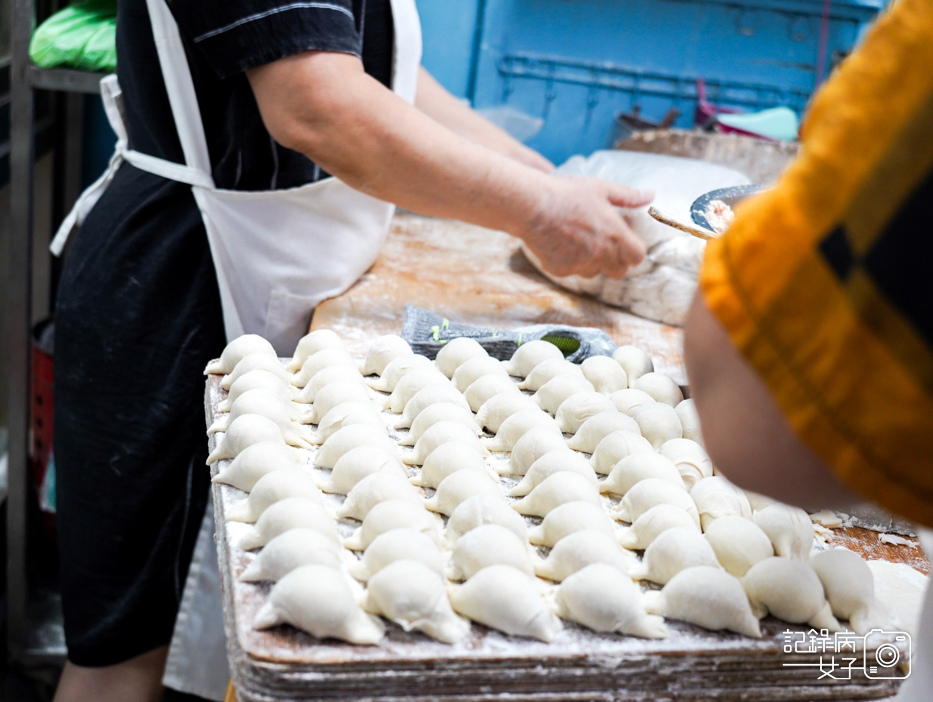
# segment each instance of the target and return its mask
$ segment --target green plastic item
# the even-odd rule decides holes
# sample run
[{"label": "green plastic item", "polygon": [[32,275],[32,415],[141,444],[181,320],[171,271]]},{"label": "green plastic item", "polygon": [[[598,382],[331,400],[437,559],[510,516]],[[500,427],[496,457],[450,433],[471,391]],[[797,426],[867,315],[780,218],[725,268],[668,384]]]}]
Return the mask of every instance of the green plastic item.
[{"label": "green plastic item", "polygon": [[32,37],[29,53],[34,63],[43,68],[66,67],[98,72],[114,72],[117,62],[115,41],[117,0],[84,0],[61,10],[50,17],[39,26]]},{"label": "green plastic item", "polygon": [[749,133],[761,135],[775,140],[792,141],[796,139],[799,123],[796,113],[786,107],[777,107],[753,113],[727,114],[721,114],[717,116],[717,121],[726,126]]}]

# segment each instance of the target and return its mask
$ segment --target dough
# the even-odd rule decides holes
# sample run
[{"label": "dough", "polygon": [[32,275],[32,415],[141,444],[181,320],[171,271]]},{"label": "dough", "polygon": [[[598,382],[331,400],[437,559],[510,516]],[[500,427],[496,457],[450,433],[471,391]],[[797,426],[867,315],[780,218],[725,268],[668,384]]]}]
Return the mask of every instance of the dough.
[{"label": "dough", "polygon": [[458,367],[471,358],[488,355],[487,351],[474,339],[467,337],[460,337],[449,340],[439,351],[435,359],[435,366],[450,379]]},{"label": "dough", "polygon": [[348,402],[356,402],[367,403],[371,402],[369,390],[364,386],[351,381],[334,381],[323,387],[316,395],[310,411],[302,419],[302,423],[306,424],[310,423],[317,424],[323,419],[330,410],[339,405]]},{"label": "dough", "polygon": [[264,510],[251,530],[243,535],[236,546],[244,551],[260,548],[277,536],[291,529],[298,528],[309,528],[322,534],[339,545],[340,539],[337,533],[334,519],[326,508],[319,502],[309,498],[296,496],[287,498],[274,503]]},{"label": "dough", "polygon": [[303,363],[299,371],[291,376],[291,383],[297,387],[304,388],[315,375],[325,368],[336,365],[345,365],[355,369],[358,364],[347,351],[339,348],[325,348],[308,357]]},{"label": "dough", "polygon": [[530,493],[533,489],[547,478],[559,472],[571,472],[582,476],[588,480],[593,486],[598,488],[596,475],[589,463],[585,458],[567,448],[552,450],[543,455],[532,464],[522,480],[507,493],[511,497],[521,497]]},{"label": "dough", "polygon": [[272,505],[290,497],[301,497],[308,498],[315,502],[322,503],[321,495],[314,478],[309,472],[296,468],[282,468],[266,474],[257,480],[247,498],[229,507],[225,512],[225,520],[253,523]]},{"label": "dough", "polygon": [[631,488],[622,498],[617,508],[609,513],[611,517],[623,521],[632,523],[654,506],[661,504],[669,504],[680,508],[689,514],[698,529],[701,525],[696,506],[690,496],[684,489],[669,481],[656,478],[649,478],[641,481]]},{"label": "dough", "polygon": [[296,528],[287,531],[270,540],[262,549],[239,577],[241,582],[277,581],[295,569],[304,565],[319,564],[340,570],[343,566],[340,556],[342,549],[331,540],[314,530],[305,528]]},{"label": "dough", "polygon": [[246,448],[226,466],[221,468],[216,475],[212,478],[212,482],[230,485],[244,491],[249,492],[260,478],[273,471],[285,468],[297,468],[299,464],[297,458],[287,446],[279,441],[268,441],[254,444]]},{"label": "dough", "polygon": [[408,528],[421,532],[438,544],[441,540],[439,531],[440,519],[433,513],[425,509],[421,502],[403,498],[396,498],[380,502],[371,508],[363,519],[362,524],[352,535],[345,540],[344,546],[349,549],[359,551],[365,550],[377,536],[393,529]]},{"label": "dough", "polygon": [[391,456],[398,456],[398,449],[396,444],[387,434],[384,428],[376,428],[363,424],[356,424],[343,427],[332,434],[321,446],[314,458],[315,465],[320,468],[333,468],[341,457],[349,451],[360,446],[376,446],[382,448]]},{"label": "dough", "polygon": [[506,394],[516,396],[521,396],[520,391],[509,376],[495,374],[482,376],[469,385],[464,392],[464,397],[472,411],[478,411],[490,399],[501,394]]},{"label": "dough", "polygon": [[413,451],[403,456],[403,461],[408,465],[420,465],[439,447],[449,441],[456,441],[463,445],[468,445],[481,456],[488,455],[488,451],[484,448],[476,434],[469,428],[458,422],[452,421],[443,421],[435,424],[425,432],[415,445]]},{"label": "dough", "polygon": [[637,483],[644,479],[655,478],[666,480],[681,488],[686,489],[677,467],[669,460],[660,454],[643,452],[632,454],[620,460],[612,469],[607,479],[600,484],[600,492],[604,494],[609,493],[623,496]]},{"label": "dough", "polygon": [[600,505],[602,504],[598,489],[591,481],[580,475],[568,472],[559,472],[548,477],[538,485],[525,497],[511,504],[512,508],[524,515],[544,517],[552,510],[562,504],[574,501],[584,501]]},{"label": "dough", "polygon": [[443,373],[432,367],[427,367],[415,369],[403,376],[398,382],[389,397],[385,405],[385,409],[396,414],[401,414],[407,403],[418,391],[427,386],[441,384],[446,385],[450,382]]},{"label": "dough", "polygon": [[278,361],[276,352],[271,343],[259,335],[247,334],[238,337],[227,344],[219,359],[210,362],[205,369],[204,374],[229,374],[241,360],[247,356],[256,354],[267,355]]},{"label": "dough", "polygon": [[556,345],[544,340],[533,340],[519,346],[508,361],[504,361],[502,365],[509,375],[525,378],[538,364],[550,359],[563,359],[564,355]]},{"label": "dough", "polygon": [[266,370],[285,382],[289,382],[290,378],[281,362],[276,356],[263,353],[252,353],[242,358],[230,372],[221,379],[220,386],[223,390],[229,391],[233,384],[243,375],[255,370]]},{"label": "dough", "polygon": [[779,503],[775,503],[753,514],[752,519],[768,536],[772,543],[776,555],[804,561],[808,561],[814,540],[814,529],[808,514],[804,510]]},{"label": "dough", "polygon": [[501,361],[487,355],[473,357],[461,364],[452,375],[451,382],[460,392],[464,392],[473,382],[482,377],[490,375],[497,375],[509,377]]},{"label": "dough", "polygon": [[586,420],[603,412],[616,411],[613,402],[605,395],[594,391],[592,392],[582,392],[572,395],[562,402],[558,408],[555,417],[558,426],[563,433],[575,434]]},{"label": "dough", "polygon": [[293,423],[292,411],[293,403],[284,401],[269,391],[260,389],[246,391],[233,404],[230,411],[217,419],[207,430],[208,435],[227,431],[231,423],[241,416],[252,414],[257,414],[267,417],[278,425],[288,443],[305,447],[309,446],[304,439],[296,439],[301,443],[296,443],[295,425]]},{"label": "dough", "polygon": [[439,403],[430,406],[420,413],[408,432],[398,443],[403,446],[413,446],[428,428],[441,421],[456,421],[469,428],[476,437],[482,433],[472,413],[461,406],[448,403]]},{"label": "dough", "polygon": [[393,472],[379,471],[361,479],[349,492],[345,501],[337,511],[338,518],[349,518],[362,521],[377,504],[392,499],[405,499],[421,504],[421,496],[419,492],[405,477]]},{"label": "dough", "polygon": [[624,370],[615,360],[607,356],[593,356],[583,360],[581,367],[585,378],[592,383],[597,392],[609,395],[616,391],[628,388],[628,379]]},{"label": "dough", "polygon": [[636,432],[631,432],[623,429],[615,431],[605,436],[597,445],[591,456],[591,464],[597,473],[608,475],[616,464],[627,456],[642,453],[654,454],[654,450],[650,442]]},{"label": "dough", "polygon": [[665,442],[658,450],[660,454],[673,462],[676,466],[688,490],[692,488],[698,481],[713,476],[713,468],[711,460],[703,447],[695,441],[685,438],[675,438]]},{"label": "dough", "polygon": [[308,357],[326,348],[334,348],[346,350],[346,344],[334,331],[327,329],[320,329],[305,335],[298,341],[291,360],[287,365],[286,370],[291,373],[298,371]]},{"label": "dough", "polygon": [[636,422],[630,417],[618,411],[614,408],[610,411],[604,411],[588,418],[577,430],[572,438],[567,441],[567,446],[572,449],[586,453],[592,454],[603,438],[615,431],[624,430],[638,434],[640,431]]},{"label": "dough", "polygon": [[447,573],[448,579],[455,581],[467,580],[483,568],[493,565],[500,564],[512,566],[530,576],[534,576],[535,570],[531,562],[526,543],[507,528],[496,524],[483,524],[462,535],[454,545]]},{"label": "dough", "polygon": [[317,430],[309,440],[313,444],[319,445],[323,443],[339,430],[347,426],[356,425],[364,425],[370,427],[377,433],[385,432],[385,427],[380,416],[373,406],[368,402],[356,400],[342,403],[337,405],[328,411],[319,422]]},{"label": "dough", "polygon": [[492,433],[497,433],[503,421],[513,414],[523,410],[532,409],[538,409],[537,404],[530,397],[519,393],[503,392],[491,397],[481,405],[476,414],[476,420],[480,427],[486,429]]},{"label": "dough", "polygon": [[451,474],[440,482],[434,495],[423,503],[429,510],[443,514],[449,515],[465,500],[476,495],[490,495],[504,500],[500,489],[490,476],[473,470],[461,470]]},{"label": "dough", "polygon": [[719,567],[697,566],[682,571],[673,577],[661,590],[646,593],[644,599],[646,610],[650,613],[658,614],[668,618],[688,622],[712,631],[729,630],[750,637],[761,638],[760,624],[752,613],[740,581]]},{"label": "dough", "polygon": [[395,422],[395,428],[399,429],[410,427],[414,421],[423,410],[434,404],[445,402],[457,405],[469,410],[469,406],[461,393],[449,384],[447,385],[430,385],[418,391],[406,405],[401,417]]},{"label": "dough", "polygon": [[577,571],[563,580],[557,591],[555,602],[558,616],[571,620],[598,632],[613,632],[646,638],[658,639],[667,637],[669,633],[662,617],[644,612],[641,590],[629,577],[620,577],[619,570],[605,563],[592,563]]},{"label": "dough", "polygon": [[740,516],[724,516],[709,524],[704,535],[712,547],[720,564],[731,574],[737,577],[743,577],[752,565],[774,555],[771,543],[766,534],[751,520]]},{"label": "dough", "polygon": [[528,539],[531,544],[551,547],[567,536],[581,530],[596,531],[615,538],[615,527],[602,506],[586,501],[571,501],[563,504],[548,512],[540,524],[529,531]]},{"label": "dough", "polygon": [[544,428],[549,430],[557,436],[562,436],[561,432],[553,418],[540,410],[522,410],[508,417],[500,426],[499,430],[494,438],[484,441],[488,450],[498,452],[511,450],[523,435],[534,428]]},{"label": "dough", "polygon": [[523,476],[534,462],[552,450],[564,450],[566,446],[562,435],[548,426],[531,429],[523,434],[520,439],[516,441],[512,449],[508,464],[500,464],[500,474]]},{"label": "dough", "polygon": [[609,396],[618,411],[630,416],[633,416],[636,410],[655,401],[652,397],[643,391],[633,388],[616,391]]},{"label": "dough", "polygon": [[703,446],[702,436],[699,419],[693,399],[686,399],[676,405],[675,410],[681,422],[683,430],[683,437],[695,441]]},{"label": "dough", "polygon": [[234,458],[247,447],[260,442],[269,441],[285,442],[281,429],[275,422],[261,415],[247,414],[239,417],[230,424],[226,432],[219,434],[219,438],[216,446],[205,462],[209,465],[219,460],[230,459]]},{"label": "dough", "polygon": [[704,532],[714,520],[727,515],[732,515],[751,518],[752,514],[750,506],[744,492],[721,476],[714,476],[698,481],[690,491],[690,495],[696,505]]},{"label": "dough", "polygon": [[364,551],[362,561],[350,567],[351,574],[363,583],[391,563],[402,559],[415,560],[424,564],[439,575],[443,575],[445,563],[444,556],[435,541],[423,533],[411,528],[397,528],[382,533],[376,537]]},{"label": "dough", "polygon": [[555,414],[560,405],[571,395],[581,392],[594,392],[593,385],[581,375],[571,374],[563,374],[554,377],[538,389],[533,398],[540,408],[551,415]]},{"label": "dough", "polygon": [[432,367],[431,360],[422,355],[413,353],[399,355],[387,364],[378,378],[365,378],[367,384],[375,390],[383,392],[392,392],[402,377],[411,372]]},{"label": "dough", "polygon": [[825,598],[822,584],[814,571],[807,563],[783,557],[771,557],[758,562],[748,570],[742,581],[754,614],[759,618],[770,614],[784,621],[795,624],[806,624],[818,630],[840,631],[842,628],[832,614],[831,607]]},{"label": "dough", "polygon": [[266,602],[258,612],[253,623],[254,629],[263,629],[284,623],[290,624],[318,638],[336,638],[356,644],[374,644],[379,642],[384,634],[384,625],[377,618],[362,611],[357,604],[355,594],[346,576],[338,570],[322,565],[306,565],[294,570],[274,585]]},{"label": "dough", "polygon": [[449,588],[450,601],[455,611],[477,622],[510,635],[532,637],[549,643],[563,629],[560,620],[549,611],[535,580],[519,570],[507,565],[493,565],[479,571],[463,585]]},{"label": "dough", "polygon": [[382,375],[387,364],[400,356],[414,354],[408,342],[398,335],[391,334],[378,337],[371,345],[359,369],[360,374],[364,376],[375,374]]},{"label": "dough", "polygon": [[622,367],[626,374],[629,382],[629,387],[633,387],[636,380],[645,374],[654,371],[654,365],[649,355],[639,348],[631,345],[618,347],[613,353],[612,358]]},{"label": "dough", "polygon": [[347,495],[362,479],[379,472],[385,472],[397,475],[406,480],[408,479],[407,471],[395,455],[378,446],[358,446],[344,453],[336,462],[329,476],[320,481],[319,486],[322,491],[329,493]]},{"label": "dough", "polygon": [[460,440],[452,439],[434,449],[424,461],[420,474],[411,479],[412,484],[422,487],[436,488],[445,478],[454,473],[463,470],[469,470],[481,473],[497,482],[499,477],[494,475],[487,467],[481,452],[477,451],[474,444]]},{"label": "dough", "polygon": [[686,527],[674,527],[661,532],[645,550],[641,563],[630,569],[629,573],[634,580],[647,580],[663,585],[670,581],[677,573],[694,566],[709,566],[717,568],[721,567],[711,546],[698,530]]},{"label": "dough", "polygon": [[654,372],[650,372],[643,375],[636,380],[632,386],[635,389],[641,390],[645,392],[655,400],[669,405],[673,408],[683,400],[683,395],[679,387],[675,381],[665,374]]},{"label": "dough", "polygon": [[596,530],[582,529],[565,536],[554,545],[546,559],[535,564],[535,572],[540,577],[559,582],[592,563],[604,563],[617,569],[621,575],[627,573],[631,567],[637,566],[637,560],[634,554],[625,552],[618,544],[614,538]]},{"label": "dough", "polygon": [[873,574],[868,565],[858,554],[843,548],[835,548],[814,554],[810,557],[809,564],[818,577],[823,586],[825,595],[836,618],[849,621],[851,628],[858,634],[863,635],[875,627],[882,628],[889,624],[890,614],[882,604],[876,600]]},{"label": "dough", "polygon": [[691,515],[680,507],[668,504],[658,504],[644,512],[630,527],[621,531],[619,538],[620,545],[625,548],[635,550],[644,550],[662,533],[669,529],[680,527],[687,528],[700,534],[700,529]]},{"label": "dough", "polygon": [[279,397],[286,403],[293,400],[291,386],[284,382],[274,374],[264,370],[253,370],[239,377],[236,382],[231,385],[227,398],[219,404],[217,410],[221,412],[229,412],[233,403],[237,398],[248,390],[261,389],[266,390]]},{"label": "dough", "polygon": [[311,378],[302,390],[298,391],[295,401],[307,404],[312,404],[317,395],[323,388],[331,383],[340,381],[354,383],[363,387],[367,387],[365,381],[356,369],[348,365],[338,364],[321,369]]},{"label": "dough", "polygon": [[659,402],[653,402],[638,408],[634,412],[633,417],[638,425],[642,436],[650,442],[655,450],[669,440],[682,437],[682,427],[675,411],[670,405]]},{"label": "dough", "polygon": [[518,383],[518,387],[523,390],[528,390],[535,392],[548,382],[557,376],[569,374],[583,377],[582,367],[563,358],[559,359],[554,358],[544,361],[536,366],[527,376],[524,380]]},{"label": "dough", "polygon": [[452,644],[462,639],[469,633],[470,623],[456,614],[449,603],[443,578],[421,562],[409,559],[402,559],[390,563],[369,579],[363,606],[366,611],[382,615],[399,625],[404,631],[418,630],[439,641]]},{"label": "dough", "polygon": [[527,549],[528,534],[524,519],[516,512],[508,507],[505,501],[498,497],[486,494],[479,494],[465,500],[451,513],[446,526],[445,536],[447,545],[452,547],[460,537],[478,527],[489,524],[496,524],[509,530],[517,536]]}]

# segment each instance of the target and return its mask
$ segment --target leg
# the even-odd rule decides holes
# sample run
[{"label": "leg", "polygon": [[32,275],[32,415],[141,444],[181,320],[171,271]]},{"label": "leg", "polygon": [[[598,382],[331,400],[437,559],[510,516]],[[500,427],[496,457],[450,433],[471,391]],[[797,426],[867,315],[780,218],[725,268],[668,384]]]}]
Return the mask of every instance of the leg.
[{"label": "leg", "polygon": [[101,702],[159,702],[163,692],[161,680],[168,648],[164,646],[119,664],[96,668],[79,666],[66,662],[53,702],[84,702],[89,699]]}]

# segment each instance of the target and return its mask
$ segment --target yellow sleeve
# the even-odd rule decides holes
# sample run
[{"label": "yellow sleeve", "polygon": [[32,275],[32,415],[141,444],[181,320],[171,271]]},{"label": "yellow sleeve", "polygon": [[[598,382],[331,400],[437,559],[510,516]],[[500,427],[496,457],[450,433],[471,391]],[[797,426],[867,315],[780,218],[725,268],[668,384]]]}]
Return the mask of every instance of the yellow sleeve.
[{"label": "yellow sleeve", "polygon": [[800,438],[827,462],[841,480],[872,501],[919,523],[933,527],[933,4],[927,0],[897,0],[871,31],[863,45],[845,61],[814,99],[804,126],[800,155],[772,190],[742,204],[728,233],[708,246],[700,283],[707,304],[726,328],[735,346],[761,377]]}]

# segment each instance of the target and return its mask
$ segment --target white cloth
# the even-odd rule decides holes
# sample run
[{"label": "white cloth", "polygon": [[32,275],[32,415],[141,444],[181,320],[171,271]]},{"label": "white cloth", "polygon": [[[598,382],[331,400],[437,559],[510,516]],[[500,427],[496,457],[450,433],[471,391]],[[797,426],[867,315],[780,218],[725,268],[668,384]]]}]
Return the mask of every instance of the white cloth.
[{"label": "white cloth", "polygon": [[[902,685],[896,698],[896,702],[928,702],[933,696],[933,584],[927,588],[916,638],[912,641],[913,655],[910,676]],[[919,539],[928,558],[933,560],[933,531],[920,530]]]}]

